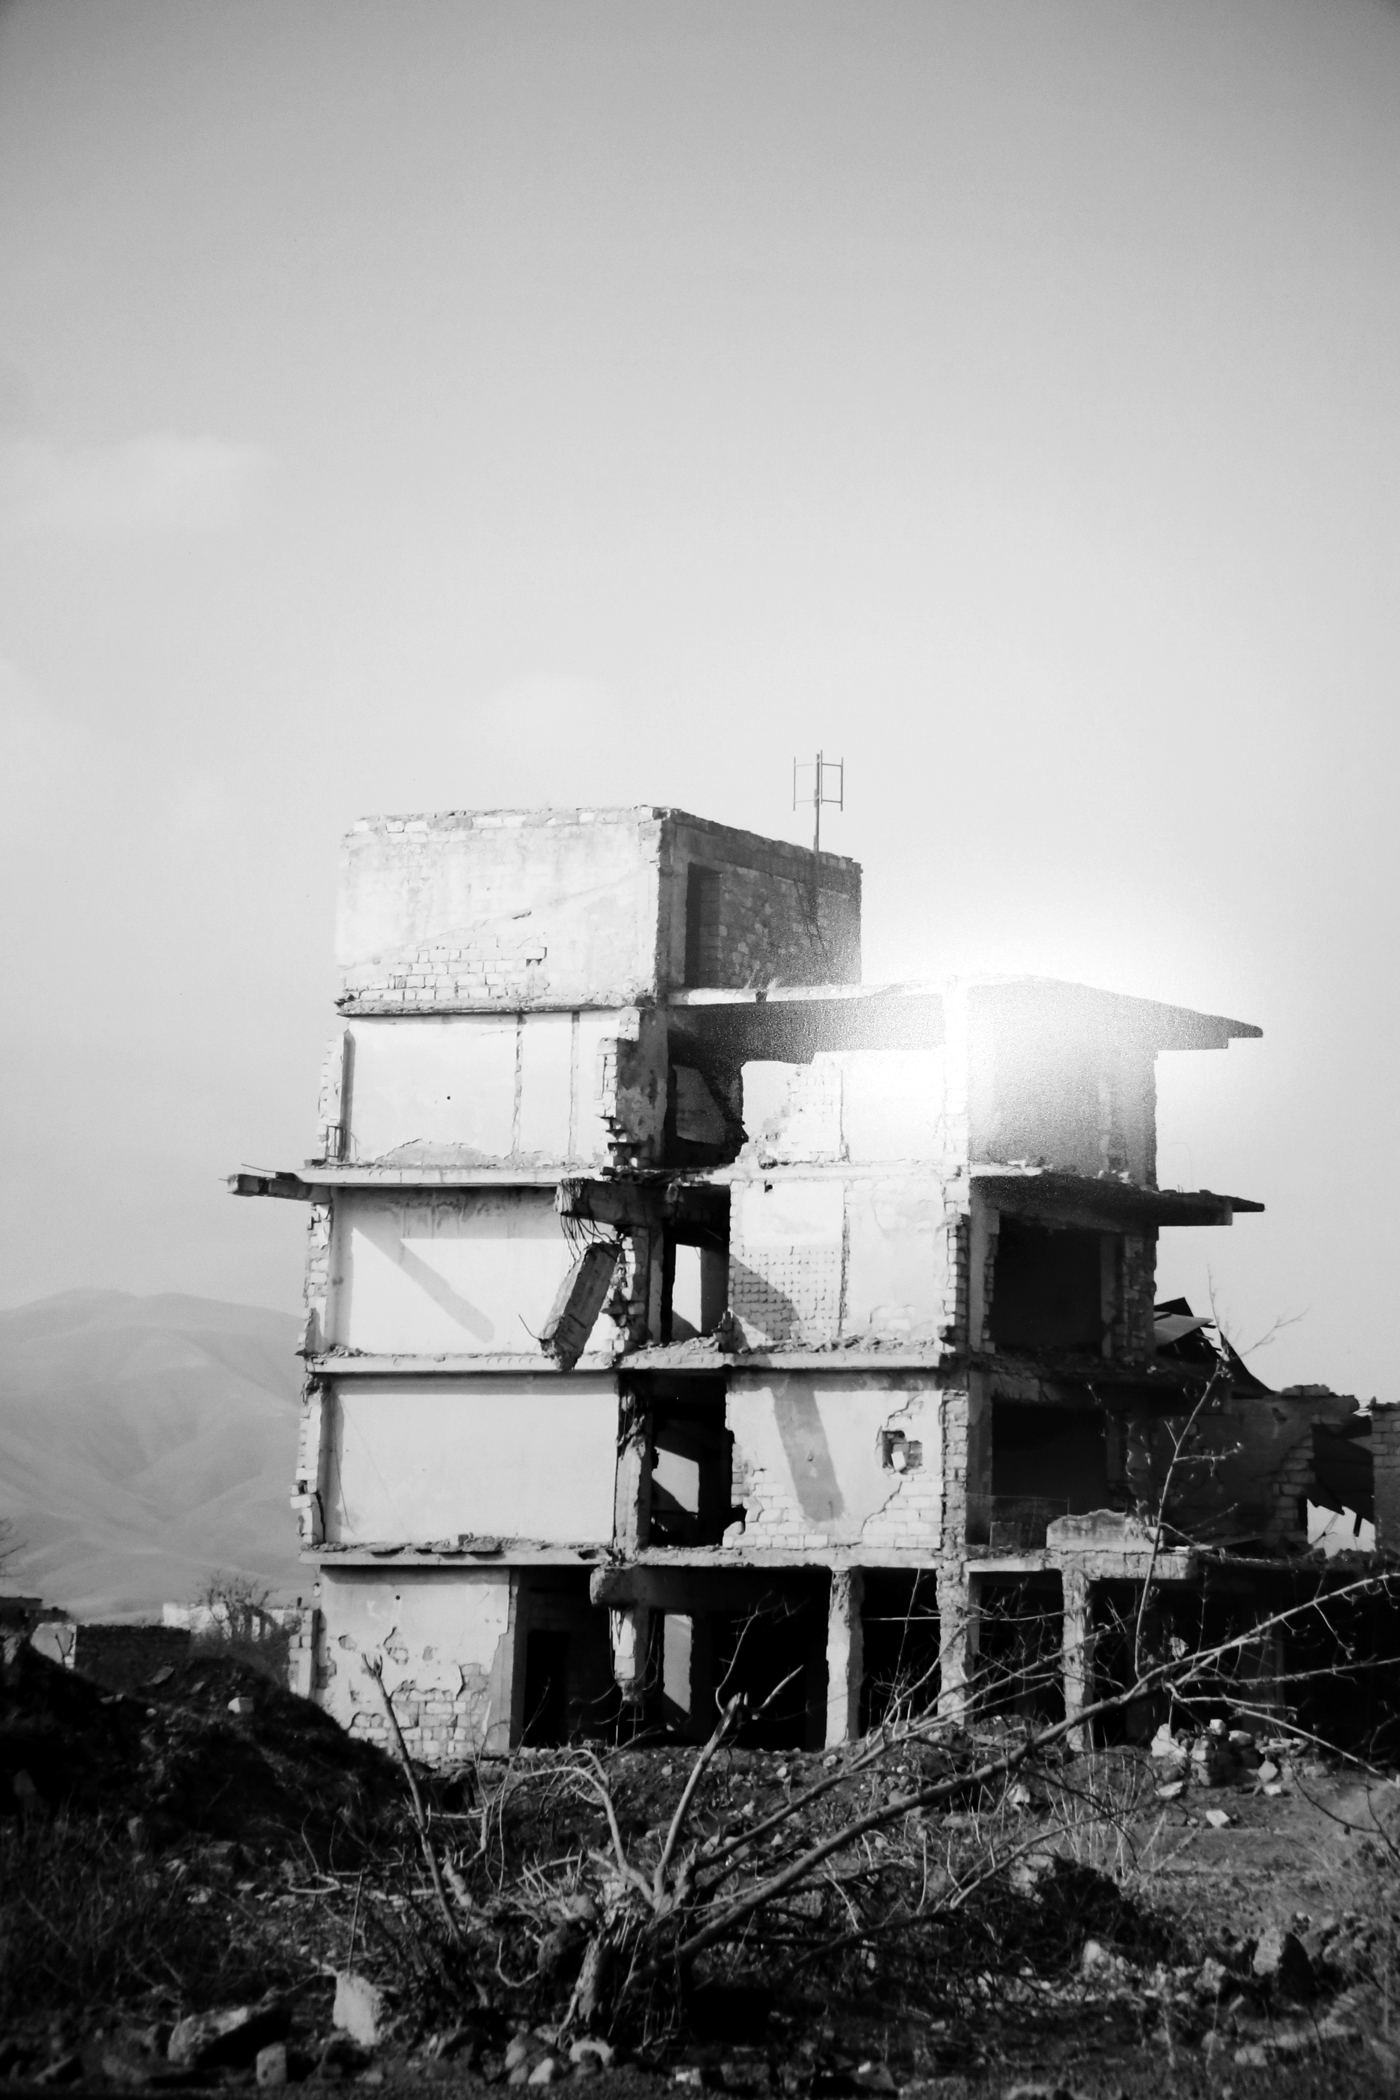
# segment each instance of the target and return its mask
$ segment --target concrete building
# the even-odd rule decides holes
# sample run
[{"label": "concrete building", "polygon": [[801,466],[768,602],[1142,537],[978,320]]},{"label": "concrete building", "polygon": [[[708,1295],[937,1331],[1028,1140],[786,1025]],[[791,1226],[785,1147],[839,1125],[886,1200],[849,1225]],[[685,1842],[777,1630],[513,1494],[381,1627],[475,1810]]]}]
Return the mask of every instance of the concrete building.
[{"label": "concrete building", "polygon": [[1200,1549],[1297,1550],[1316,1417],[1337,1423],[1355,1404],[1264,1393],[1239,1365],[1201,1429],[1216,1457],[1188,1483],[1170,1478],[1170,1440],[1210,1377],[1190,1310],[1153,1314],[1155,1237],[1163,1224],[1221,1228],[1258,1203],[1155,1184],[1155,1059],[1259,1034],[1247,1024],[1047,979],[862,985],[858,866],[660,808],[472,813],[361,822],[346,840],[338,935],[345,987],[322,1090],[318,1155],[301,1169],[234,1176],[236,1191],[305,1201],[309,1218],[305,1416],[296,1504],[321,1591],[304,1684],[345,1723],[376,1732],[384,1722],[362,1659],[381,1654],[410,1747],[430,1760],[648,1722],[703,1736],[723,1694],[752,1694],[751,1741],[779,1746],[841,1742],[870,1724],[911,1680],[955,1711],[989,1651],[999,1598],[1034,1599],[1064,1645],[1057,1692],[1073,1708],[1091,1692],[1096,1598],[1144,1579],[1191,1588]]}]

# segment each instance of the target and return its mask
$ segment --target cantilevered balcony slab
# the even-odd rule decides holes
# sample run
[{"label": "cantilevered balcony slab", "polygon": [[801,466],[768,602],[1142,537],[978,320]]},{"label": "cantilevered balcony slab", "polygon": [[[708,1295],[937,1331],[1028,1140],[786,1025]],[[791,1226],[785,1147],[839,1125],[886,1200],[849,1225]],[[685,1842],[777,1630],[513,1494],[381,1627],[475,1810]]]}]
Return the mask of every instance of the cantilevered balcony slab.
[{"label": "cantilevered balcony slab", "polygon": [[1261,1213],[1266,1206],[1256,1201],[1206,1190],[1188,1191],[1156,1189],[1114,1176],[1091,1177],[1014,1164],[976,1164],[969,1169],[972,1186],[1000,1208],[1037,1221],[1116,1232],[1172,1226],[1230,1226],[1235,1213]]}]

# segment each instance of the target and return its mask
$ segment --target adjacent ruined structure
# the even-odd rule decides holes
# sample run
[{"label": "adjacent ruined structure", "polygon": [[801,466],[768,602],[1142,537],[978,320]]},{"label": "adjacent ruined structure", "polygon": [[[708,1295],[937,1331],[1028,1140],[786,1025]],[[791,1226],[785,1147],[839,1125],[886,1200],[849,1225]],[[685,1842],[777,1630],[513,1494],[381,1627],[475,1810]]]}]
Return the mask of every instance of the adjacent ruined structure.
[{"label": "adjacent ruined structure", "polygon": [[[1352,1400],[1270,1393],[1204,1341],[1189,1308],[1154,1309],[1154,1252],[1160,1226],[1225,1227],[1257,1202],[1156,1186],[1154,1060],[1259,1034],[1244,1023],[1048,979],[867,986],[860,982],[860,868],[668,809],[466,812],[360,823],[346,841],[338,936],[345,983],[322,1091],[318,1156],[301,1169],[235,1176],[235,1189],[308,1204],[307,1394],[296,1504],[321,1591],[302,1684],[348,1725],[385,1725],[363,1658],[380,1654],[410,1747],[431,1760],[649,1723],[702,1737],[722,1696],[750,1692],[758,1744],[839,1744],[872,1723],[901,1686],[954,1712],[998,1637],[998,1600],[1031,1598],[1064,1645],[1056,1692],[1073,1712],[1092,1692],[1095,1612],[1142,1581],[1193,1594],[1204,1559],[1226,1546],[1271,1567],[1303,1552],[1316,1437],[1353,1416]],[[1189,1464],[1172,1469],[1172,1437],[1210,1387]]]}]

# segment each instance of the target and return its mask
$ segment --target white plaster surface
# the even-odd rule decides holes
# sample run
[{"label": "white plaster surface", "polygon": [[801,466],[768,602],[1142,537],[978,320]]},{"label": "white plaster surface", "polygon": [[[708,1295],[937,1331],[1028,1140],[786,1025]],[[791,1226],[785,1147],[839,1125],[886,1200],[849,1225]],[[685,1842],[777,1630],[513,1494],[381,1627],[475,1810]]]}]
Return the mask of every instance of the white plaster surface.
[{"label": "white plaster surface", "polygon": [[943,1185],[933,1174],[907,1173],[874,1180],[853,1180],[846,1185],[846,1256],[842,1329],[851,1334],[872,1333],[913,1342],[937,1341],[941,1324],[953,1317],[954,1280],[950,1262]]},{"label": "white plaster surface", "polygon": [[351,1022],[350,1080],[342,1110],[348,1125],[346,1158],[361,1162],[457,1164],[588,1162],[606,1159],[606,1133],[600,1112],[599,1044],[618,1029],[619,1013],[592,1009],[578,1012],[376,1016]]},{"label": "white plaster surface", "polygon": [[398,1541],[424,1544],[465,1534],[557,1544],[606,1544],[612,1539],[617,1421],[616,1384],[606,1375],[486,1376],[460,1380],[360,1379],[339,1381],[328,1408],[325,1484],[327,1538],[338,1543]]},{"label": "white plaster surface", "polygon": [[839,1177],[817,1179],[760,1181],[741,1184],[734,1189],[734,1200],[741,1216],[737,1236],[746,1247],[840,1246],[843,1230],[843,1188]]},{"label": "white plaster surface", "polygon": [[854,1162],[938,1158],[945,1149],[944,1116],[945,1053],[941,1048],[927,1052],[869,1051],[835,1053],[842,1074],[842,1128],[845,1156]]},{"label": "white plaster surface", "polygon": [[365,821],[344,840],[336,947],[349,990],[374,994],[413,968],[435,946],[479,971],[475,995],[507,1006],[523,995],[556,1003],[615,1003],[655,993],[661,824],[644,808],[592,812],[495,812]]},{"label": "white plaster surface", "polygon": [[346,1191],[337,1202],[331,1280],[330,1333],[335,1343],[373,1353],[458,1353],[529,1352],[574,1257],[555,1211],[551,1188],[463,1190],[411,1200]]},{"label": "white plaster surface", "polygon": [[449,1151],[480,1160],[503,1158],[511,1154],[515,1112],[517,1024],[515,1016],[409,1017],[353,1022],[348,1158],[365,1161],[422,1156],[425,1149]]}]

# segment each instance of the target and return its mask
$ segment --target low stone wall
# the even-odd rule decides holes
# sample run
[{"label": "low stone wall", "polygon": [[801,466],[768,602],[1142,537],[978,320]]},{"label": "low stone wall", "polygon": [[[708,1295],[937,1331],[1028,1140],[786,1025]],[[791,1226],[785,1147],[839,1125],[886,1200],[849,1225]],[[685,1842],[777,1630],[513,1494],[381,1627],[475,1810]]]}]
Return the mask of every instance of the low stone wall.
[{"label": "low stone wall", "polygon": [[178,1668],[189,1656],[191,1637],[188,1629],[148,1624],[97,1624],[75,1626],[70,1666],[83,1675],[113,1691],[136,1691],[164,1668]]}]

